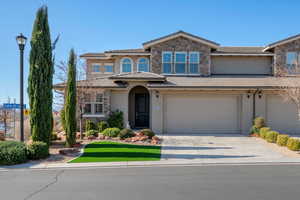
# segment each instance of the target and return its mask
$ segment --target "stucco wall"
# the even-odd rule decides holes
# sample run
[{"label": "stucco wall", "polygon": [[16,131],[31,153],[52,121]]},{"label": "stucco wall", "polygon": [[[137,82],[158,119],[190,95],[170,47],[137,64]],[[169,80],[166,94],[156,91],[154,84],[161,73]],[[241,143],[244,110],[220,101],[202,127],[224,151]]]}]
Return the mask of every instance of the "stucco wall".
[{"label": "stucco wall", "polygon": [[211,61],[211,73],[214,74],[271,74],[272,70],[272,57],[270,56],[212,56]]},{"label": "stucco wall", "polygon": [[111,111],[119,110],[123,112],[124,121],[124,125],[125,127],[128,121],[128,95],[127,91],[111,91],[111,95],[110,100],[111,104],[110,109],[111,107]]}]

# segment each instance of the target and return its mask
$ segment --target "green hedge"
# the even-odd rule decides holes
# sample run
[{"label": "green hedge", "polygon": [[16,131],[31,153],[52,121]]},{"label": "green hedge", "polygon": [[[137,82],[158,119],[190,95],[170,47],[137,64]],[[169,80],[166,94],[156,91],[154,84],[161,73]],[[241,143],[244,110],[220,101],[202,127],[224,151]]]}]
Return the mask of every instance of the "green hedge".
[{"label": "green hedge", "polygon": [[283,134],[279,134],[277,137],[277,142],[276,143],[280,146],[286,146],[287,144],[288,138],[289,140],[289,135]]},{"label": "green hedge", "polygon": [[98,124],[98,130],[101,134],[106,128],[109,128],[109,126],[107,122],[105,121],[100,121]]},{"label": "green hedge", "polygon": [[105,129],[102,133],[103,135],[111,137],[115,137],[119,136],[120,130],[119,128],[109,128]]},{"label": "green hedge", "polygon": [[129,129],[125,128],[127,129],[122,129],[119,134],[119,137],[122,139],[133,137],[135,136],[134,132],[130,129]]},{"label": "green hedge", "polygon": [[94,130],[90,130],[86,132],[85,133],[86,137],[93,136],[98,137],[98,131]]},{"label": "green hedge", "polygon": [[19,164],[25,162],[26,162],[27,158],[26,153],[26,146],[24,143],[13,141],[1,141],[0,144],[0,165],[10,165]]},{"label": "green hedge", "polygon": [[270,127],[262,127],[260,130],[259,134],[261,138],[265,139],[267,132],[271,130]]},{"label": "green hedge", "polygon": [[32,142],[31,144],[27,145],[27,155],[28,159],[35,160],[46,158],[49,156],[49,148],[47,144],[43,142],[35,141],[37,142]]},{"label": "green hedge", "polygon": [[294,151],[299,151],[300,149],[300,140],[295,138],[289,138],[287,142],[287,148]]},{"label": "green hedge", "polygon": [[266,134],[265,138],[266,140],[267,141],[271,143],[276,143],[277,139],[277,135],[278,137],[279,133],[275,131],[268,131]]},{"label": "green hedge", "polygon": [[92,130],[97,130],[97,127],[95,123],[90,120],[86,120],[85,123],[85,130],[86,132]]},{"label": "green hedge", "polygon": [[151,138],[156,135],[155,134],[151,129],[150,129],[143,129],[139,132],[142,133],[150,138]]},{"label": "green hedge", "polygon": [[107,121],[109,125],[109,127],[113,128],[111,127],[113,127],[121,129],[119,130],[123,129],[123,112],[118,110],[114,111],[110,114],[108,119],[107,120]]}]

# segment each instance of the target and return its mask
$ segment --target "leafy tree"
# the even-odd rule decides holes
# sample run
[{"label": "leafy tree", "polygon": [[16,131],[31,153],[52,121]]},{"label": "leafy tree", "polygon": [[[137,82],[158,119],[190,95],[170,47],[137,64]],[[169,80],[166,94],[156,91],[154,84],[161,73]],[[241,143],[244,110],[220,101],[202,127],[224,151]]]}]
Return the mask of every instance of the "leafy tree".
[{"label": "leafy tree", "polygon": [[64,107],[65,111],[65,121],[66,141],[66,146],[71,147],[76,143],[76,57],[75,53],[73,49],[71,49],[69,57],[68,68],[68,76],[66,88],[66,92],[65,105]]},{"label": "leafy tree", "polygon": [[33,27],[32,35],[30,45],[31,43],[30,60],[30,69],[28,83],[28,89],[30,109],[31,109],[30,118],[31,132],[33,141],[42,141],[49,145],[52,128],[52,88],[54,68],[53,66],[54,62],[52,51],[58,38],[57,38],[52,46],[49,26],[48,21],[48,10],[46,6],[44,6],[38,9]]}]

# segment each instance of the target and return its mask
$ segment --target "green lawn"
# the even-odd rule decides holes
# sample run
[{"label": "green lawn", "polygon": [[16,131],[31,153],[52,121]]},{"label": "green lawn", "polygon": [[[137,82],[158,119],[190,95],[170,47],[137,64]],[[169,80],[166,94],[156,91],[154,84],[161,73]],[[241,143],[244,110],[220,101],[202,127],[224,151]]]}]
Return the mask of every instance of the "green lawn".
[{"label": "green lawn", "polygon": [[161,146],[138,145],[128,144],[116,142],[106,141],[99,142],[94,142],[89,144],[85,147],[83,155],[69,162],[72,163],[95,162],[109,162],[130,161],[155,161],[160,160],[161,154]]}]

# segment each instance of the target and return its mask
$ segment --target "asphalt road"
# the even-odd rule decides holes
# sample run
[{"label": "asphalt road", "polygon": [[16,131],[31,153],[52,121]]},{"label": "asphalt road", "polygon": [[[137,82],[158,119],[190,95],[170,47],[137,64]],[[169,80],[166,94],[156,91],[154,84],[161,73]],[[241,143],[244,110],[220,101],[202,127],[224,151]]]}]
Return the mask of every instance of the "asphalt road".
[{"label": "asphalt road", "polygon": [[107,168],[89,169],[37,170],[22,170],[0,171],[0,200],[19,200],[23,199],[42,200],[58,200],[62,199],[67,200],[87,200],[91,199],[104,200],[152,200],[156,199],[161,200],[256,200],[278,200],[299,199],[300,195],[300,166],[294,165],[289,166],[228,166],[160,167]]}]

